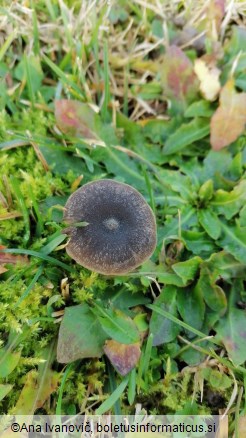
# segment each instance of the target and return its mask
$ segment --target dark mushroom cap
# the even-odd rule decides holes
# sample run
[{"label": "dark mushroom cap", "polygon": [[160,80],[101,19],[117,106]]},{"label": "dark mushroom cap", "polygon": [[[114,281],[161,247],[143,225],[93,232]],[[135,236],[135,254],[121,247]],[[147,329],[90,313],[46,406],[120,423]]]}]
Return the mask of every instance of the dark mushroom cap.
[{"label": "dark mushroom cap", "polygon": [[[108,275],[125,274],[137,267],[150,257],[156,247],[156,224],[154,214],[142,195],[137,190],[126,184],[120,183],[113,180],[105,179],[85,184],[70,196],[65,206],[64,221],[71,225],[68,230],[70,238],[66,248],[68,255],[81,265],[93,271]],[[87,226],[81,227],[71,226],[79,222],[88,222]]]}]

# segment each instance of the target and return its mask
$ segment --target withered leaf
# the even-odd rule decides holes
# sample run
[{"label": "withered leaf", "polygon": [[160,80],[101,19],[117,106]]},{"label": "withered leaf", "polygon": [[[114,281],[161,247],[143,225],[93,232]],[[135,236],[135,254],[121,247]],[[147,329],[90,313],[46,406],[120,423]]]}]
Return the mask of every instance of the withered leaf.
[{"label": "withered leaf", "polygon": [[237,93],[234,86],[234,80],[230,78],[220,92],[220,103],[211,120],[211,135],[210,139],[211,145],[214,150],[219,150],[235,141],[244,130],[246,121],[246,93]]},{"label": "withered leaf", "polygon": [[104,351],[107,356],[113,365],[120,374],[124,376],[130,372],[136,365],[140,357],[141,353],[140,346],[140,342],[132,344],[122,344],[114,340],[109,340],[105,342]]},{"label": "withered leaf", "polygon": [[0,275],[8,270],[6,269],[4,265],[7,264],[12,264],[21,263],[26,264],[29,262],[27,256],[19,256],[21,255],[16,256],[12,254],[2,252],[6,247],[2,245],[0,245]]},{"label": "withered leaf", "polygon": [[221,88],[219,78],[221,72],[217,67],[213,66],[211,67],[207,65],[203,59],[196,59],[194,65],[194,70],[200,82],[200,89],[201,93],[206,100],[210,101],[214,101],[217,97]]}]

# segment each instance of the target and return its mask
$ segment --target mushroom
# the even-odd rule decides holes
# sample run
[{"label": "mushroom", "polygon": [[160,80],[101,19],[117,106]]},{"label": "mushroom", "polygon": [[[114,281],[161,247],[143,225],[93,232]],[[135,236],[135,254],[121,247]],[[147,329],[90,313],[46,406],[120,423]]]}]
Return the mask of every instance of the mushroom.
[{"label": "mushroom", "polygon": [[[86,184],[74,192],[69,198],[65,206],[64,221],[70,225],[66,232],[70,237],[66,249],[68,255],[81,265],[93,271],[107,275],[125,274],[139,266],[152,255],[156,245],[156,223],[154,214],[142,195],[135,189],[129,185],[108,179],[102,179]],[[78,222],[87,222],[86,226],[79,226]]]}]

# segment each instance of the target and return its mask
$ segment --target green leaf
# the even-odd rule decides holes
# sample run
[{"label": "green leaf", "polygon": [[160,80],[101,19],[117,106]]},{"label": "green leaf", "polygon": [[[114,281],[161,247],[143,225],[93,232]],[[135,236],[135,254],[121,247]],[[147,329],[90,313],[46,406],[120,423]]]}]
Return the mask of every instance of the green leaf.
[{"label": "green leaf", "polygon": [[202,260],[200,257],[196,256],[186,261],[177,263],[172,265],[172,269],[173,269],[175,273],[181,277],[184,283],[186,283],[190,280],[193,280],[196,275]]},{"label": "green leaf", "polygon": [[183,321],[190,325],[198,330],[202,328],[203,324],[204,317],[205,311],[205,306],[202,295],[201,290],[194,288],[190,289],[180,290],[177,296],[177,307],[179,312],[182,317]]},{"label": "green leaf", "polygon": [[[153,311],[150,322],[149,331],[154,335],[153,342],[153,346],[159,345],[170,342],[175,339],[178,334],[180,330],[180,327],[172,321]],[[173,286],[166,286],[162,291],[158,298],[155,301],[155,306],[163,310],[168,312],[172,315],[176,317],[177,315],[176,300],[177,288]]]},{"label": "green leaf", "polygon": [[219,322],[215,329],[217,333],[217,338],[222,341],[231,359],[235,365],[239,365],[244,363],[246,359],[246,315],[244,310],[240,310],[236,308],[230,308],[228,314],[222,319]]},{"label": "green leaf", "polygon": [[245,266],[243,265],[230,254],[224,251],[220,251],[220,252],[212,254],[210,258],[206,261],[205,265],[209,270],[211,274],[213,282],[221,277],[225,280],[229,280],[231,278],[238,278],[244,276]]},{"label": "green leaf", "polygon": [[211,106],[210,102],[204,100],[200,100],[193,103],[187,108],[184,114],[184,116],[188,118],[199,117],[203,117],[210,118],[212,115],[214,111]]},{"label": "green leaf", "polygon": [[[183,351],[180,355],[180,359],[186,363],[191,366],[194,365],[198,365],[196,364],[202,363],[206,356],[205,354],[200,351],[198,351],[191,347],[189,347]],[[202,347],[207,347],[207,343],[206,341],[204,342],[199,342],[199,346]]]},{"label": "green leaf", "polygon": [[228,42],[227,43],[225,48],[226,56],[228,59],[233,58],[237,56],[239,52],[240,52],[244,53],[246,44],[246,31],[244,27],[242,26],[238,26],[234,25],[232,28],[232,36]]},{"label": "green leaf", "polygon": [[213,206],[215,212],[219,214],[223,214],[227,219],[231,219],[235,214],[237,214],[241,207],[244,206],[246,199],[246,180],[242,180],[231,192],[229,192],[222,190],[217,190],[210,204]]},{"label": "green leaf", "polygon": [[44,75],[42,71],[42,70],[39,58],[35,56],[31,55],[27,56],[29,57],[23,57],[20,62],[16,68],[14,73],[16,78],[21,81],[22,81],[27,78],[27,82],[33,93],[35,93],[40,89]]},{"label": "green leaf", "polygon": [[196,141],[201,139],[205,137],[209,134],[210,130],[210,126],[208,121],[201,119],[197,118],[186,124],[182,124],[173,134],[172,133],[166,142],[163,151],[164,155],[168,155],[173,154],[179,152]]},{"label": "green leaf", "polygon": [[212,239],[217,240],[219,237],[221,233],[221,224],[219,220],[216,215],[215,215],[211,209],[202,209],[198,211],[198,218],[200,223],[207,233]]},{"label": "green leaf", "polygon": [[95,357],[100,357],[103,353],[103,346],[107,337],[102,330],[97,318],[93,313],[88,305],[84,303],[78,306],[66,307],[64,316],[59,331],[57,351],[57,361],[63,363],[68,363],[82,358]]},{"label": "green leaf", "polygon": [[204,298],[206,303],[213,311],[220,312],[225,312],[227,305],[227,301],[226,296],[223,290],[220,286],[216,285],[211,274],[209,270],[206,266],[202,266],[199,279],[196,286],[196,290],[200,292]]},{"label": "green leaf", "polygon": [[12,352],[7,349],[4,348],[0,350],[0,378],[4,378],[8,376],[16,367],[17,366],[21,356],[21,352],[20,351],[16,352]]},{"label": "green leaf", "polygon": [[242,228],[238,226],[231,226],[221,221],[221,225],[223,233],[221,239],[220,237],[219,243],[221,247],[230,253],[238,260],[242,263],[246,264],[246,227]]},{"label": "green leaf", "polygon": [[10,392],[13,387],[13,385],[7,384],[0,384],[0,401]]},{"label": "green leaf", "polygon": [[218,370],[216,370],[208,367],[202,369],[201,372],[202,377],[210,383],[213,388],[220,390],[224,390],[228,388],[232,385],[232,379],[229,377],[224,373],[222,373]]},{"label": "green leaf", "polygon": [[85,175],[89,174],[82,158],[75,156],[70,153],[63,150],[59,147],[46,144],[39,144],[39,148],[45,160],[55,174],[62,175],[72,171],[75,176],[78,176],[82,174]]},{"label": "green leaf", "polygon": [[97,316],[103,330],[107,335],[116,341],[123,344],[131,344],[135,343],[139,341],[139,333],[137,328],[133,320],[128,316],[120,310],[111,308],[107,309],[100,308],[100,306],[96,304],[96,310],[94,307],[93,311]]},{"label": "green leaf", "polygon": [[202,257],[207,257],[211,255],[216,248],[215,245],[209,236],[204,232],[192,231],[187,230],[182,231],[182,237],[186,247],[188,249],[195,254],[199,254]]},{"label": "green leaf", "polygon": [[212,198],[214,189],[213,184],[213,180],[211,179],[209,179],[200,187],[198,195],[200,200],[203,202],[205,201],[205,202],[210,200]]}]

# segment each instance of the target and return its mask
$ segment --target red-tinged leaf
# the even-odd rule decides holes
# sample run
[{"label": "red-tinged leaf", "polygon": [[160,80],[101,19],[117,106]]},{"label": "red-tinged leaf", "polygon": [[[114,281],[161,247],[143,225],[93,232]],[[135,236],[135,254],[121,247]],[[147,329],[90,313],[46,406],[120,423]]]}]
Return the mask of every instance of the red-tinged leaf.
[{"label": "red-tinged leaf", "polygon": [[61,99],[63,100],[55,100],[55,115],[57,124],[61,131],[68,134],[75,136],[81,136],[88,139],[99,139],[96,133],[97,115],[88,104],[73,100]]},{"label": "red-tinged leaf", "polygon": [[134,368],[138,362],[141,354],[140,346],[139,342],[132,344],[122,344],[113,340],[109,340],[105,342],[104,351],[107,356],[112,364],[120,374],[124,376],[130,372]]},{"label": "red-tinged leaf", "polygon": [[178,47],[173,45],[168,48],[164,56],[161,72],[161,80],[165,95],[170,99],[174,105],[183,110],[186,108],[187,104],[192,102],[196,96],[199,88],[199,82],[193,70],[193,66],[191,62],[184,52]]},{"label": "red-tinged leaf", "polygon": [[212,148],[215,150],[219,150],[235,141],[244,130],[246,121],[246,93],[237,93],[234,86],[234,80],[230,79],[221,90],[220,97],[220,103],[211,120],[211,135],[210,139]]}]

